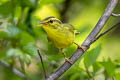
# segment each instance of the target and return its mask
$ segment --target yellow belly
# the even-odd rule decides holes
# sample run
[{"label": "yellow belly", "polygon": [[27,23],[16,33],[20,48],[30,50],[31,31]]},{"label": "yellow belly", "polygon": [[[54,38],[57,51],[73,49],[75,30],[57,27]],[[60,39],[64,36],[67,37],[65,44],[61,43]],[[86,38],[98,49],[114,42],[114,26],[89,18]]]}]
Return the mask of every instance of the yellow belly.
[{"label": "yellow belly", "polygon": [[72,44],[74,40],[74,33],[71,32],[66,30],[65,31],[61,30],[63,31],[59,30],[54,29],[54,31],[52,28],[52,32],[49,28],[46,30],[45,29],[46,33],[47,31],[48,37],[54,44],[57,48],[62,49],[60,48],[65,48]]}]

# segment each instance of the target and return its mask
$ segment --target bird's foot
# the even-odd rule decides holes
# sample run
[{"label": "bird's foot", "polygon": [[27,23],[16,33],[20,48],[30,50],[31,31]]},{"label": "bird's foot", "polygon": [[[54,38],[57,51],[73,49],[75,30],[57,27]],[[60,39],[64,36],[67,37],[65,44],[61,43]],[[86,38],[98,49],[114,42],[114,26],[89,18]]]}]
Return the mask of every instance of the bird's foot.
[{"label": "bird's foot", "polygon": [[69,58],[65,58],[65,61],[69,62],[72,66],[73,63],[72,62]]},{"label": "bird's foot", "polygon": [[85,53],[85,49],[78,44],[74,42],[73,43],[78,46],[78,49],[82,49]]},{"label": "bird's foot", "polygon": [[85,53],[85,49],[79,45],[78,44],[78,49],[82,49]]}]

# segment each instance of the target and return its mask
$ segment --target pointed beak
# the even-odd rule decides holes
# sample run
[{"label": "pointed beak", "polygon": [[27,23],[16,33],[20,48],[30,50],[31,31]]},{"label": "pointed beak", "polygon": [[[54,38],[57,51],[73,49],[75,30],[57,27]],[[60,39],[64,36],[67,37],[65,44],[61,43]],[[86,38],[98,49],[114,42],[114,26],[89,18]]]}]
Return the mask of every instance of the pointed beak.
[{"label": "pointed beak", "polygon": [[39,24],[45,24],[45,22],[41,21],[39,22],[37,23]]},{"label": "pointed beak", "polygon": [[40,20],[37,24],[37,26],[42,26],[46,24],[45,22],[41,21]]}]

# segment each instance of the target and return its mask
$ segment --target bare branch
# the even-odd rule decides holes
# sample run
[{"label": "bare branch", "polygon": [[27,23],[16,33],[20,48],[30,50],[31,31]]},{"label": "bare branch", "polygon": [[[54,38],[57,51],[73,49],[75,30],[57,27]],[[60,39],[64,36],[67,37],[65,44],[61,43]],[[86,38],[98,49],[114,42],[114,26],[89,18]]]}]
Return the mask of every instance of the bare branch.
[{"label": "bare branch", "polygon": [[112,13],[112,16],[116,17],[120,17],[120,14],[118,14]]},{"label": "bare branch", "polygon": [[109,32],[113,29],[117,27],[119,24],[120,26],[120,22],[117,23],[110,28],[103,32],[92,41],[92,44],[94,42],[104,35]]},{"label": "bare branch", "polygon": [[46,80],[47,77],[45,69],[43,62],[42,56],[41,55],[39,51],[38,49],[37,51],[41,61],[44,74]]},{"label": "bare branch", "polygon": [[24,79],[26,78],[25,75],[15,68],[10,66],[10,65],[3,61],[0,61],[0,65],[1,65],[11,70],[12,70],[13,73],[20,77]]},{"label": "bare branch", "polygon": [[[110,1],[105,11],[99,20],[95,27],[92,31],[88,36],[84,42],[83,41],[82,48],[83,46],[86,51],[92,43],[92,42],[95,38],[97,35],[101,30],[104,26],[107,21],[112,13],[113,9],[114,9],[118,2],[118,0],[110,0]],[[72,65],[67,62],[65,62],[60,68],[56,70],[57,71],[53,73],[45,80],[54,80],[58,78],[68,70]],[[73,64],[82,56],[84,52],[80,49],[77,49],[70,58],[72,60]]]}]

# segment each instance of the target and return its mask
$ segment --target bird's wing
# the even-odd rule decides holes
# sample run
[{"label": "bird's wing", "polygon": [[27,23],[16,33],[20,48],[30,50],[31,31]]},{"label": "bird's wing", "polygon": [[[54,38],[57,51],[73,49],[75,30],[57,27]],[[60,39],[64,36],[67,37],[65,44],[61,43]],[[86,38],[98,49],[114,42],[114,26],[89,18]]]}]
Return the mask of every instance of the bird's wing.
[{"label": "bird's wing", "polygon": [[75,31],[75,28],[70,24],[62,24],[61,26],[67,29],[68,29],[73,32]]},{"label": "bird's wing", "polygon": [[74,28],[75,27],[70,24],[64,24],[66,23],[62,24],[63,27],[70,30],[71,31],[75,33],[75,35],[77,35],[81,33],[79,32]]}]

